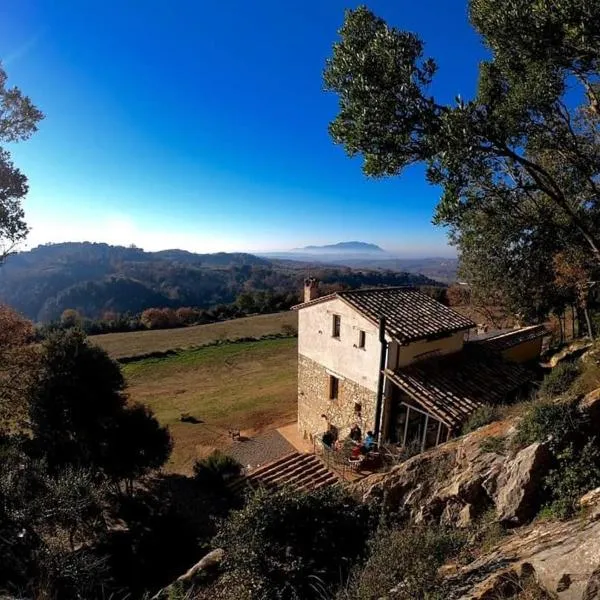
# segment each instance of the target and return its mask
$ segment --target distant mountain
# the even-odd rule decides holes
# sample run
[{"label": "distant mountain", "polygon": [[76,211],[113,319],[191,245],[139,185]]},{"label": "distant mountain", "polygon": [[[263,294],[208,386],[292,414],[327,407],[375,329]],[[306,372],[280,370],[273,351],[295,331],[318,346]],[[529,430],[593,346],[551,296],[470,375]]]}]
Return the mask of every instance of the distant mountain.
[{"label": "distant mountain", "polygon": [[149,307],[191,307],[206,308],[234,302],[241,293],[249,292],[286,298],[285,306],[298,301],[304,277],[309,273],[322,281],[324,291],[330,288],[387,285],[431,285],[436,283],[425,276],[389,270],[354,269],[313,260],[309,263],[300,261],[295,253],[293,261],[280,261],[243,253],[198,254],[176,249],[148,253],[139,248],[115,246],[98,243],[64,243],[41,246],[9,257],[0,268],[0,302],[11,305],[34,321],[46,322],[58,319],[65,309],[72,307],[88,318],[98,318],[108,311],[119,313],[138,313]]},{"label": "distant mountain", "polygon": [[359,254],[368,253],[382,253],[386,252],[382,248],[375,244],[357,241],[350,241],[348,242],[341,242],[333,244],[319,246],[313,245],[303,247],[292,250],[292,252],[317,253],[330,253],[334,254],[345,253]]}]

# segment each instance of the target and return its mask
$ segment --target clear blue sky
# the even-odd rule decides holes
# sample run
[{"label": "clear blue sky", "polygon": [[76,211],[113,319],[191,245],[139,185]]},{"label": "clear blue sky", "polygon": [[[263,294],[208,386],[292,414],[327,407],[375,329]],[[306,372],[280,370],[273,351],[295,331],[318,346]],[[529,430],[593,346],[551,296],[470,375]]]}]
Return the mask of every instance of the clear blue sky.
[{"label": "clear blue sky", "polygon": [[[428,256],[453,253],[446,247],[444,232],[429,223],[440,191],[425,184],[422,169],[414,167],[399,180],[367,180],[362,174],[359,160],[351,160],[328,138],[327,125],[336,112],[337,98],[322,91],[322,70],[346,8],[358,5],[347,0],[234,0],[125,1],[121,0],[5,0],[0,7],[0,54],[12,84],[19,85],[47,115],[34,139],[13,147],[14,160],[30,178],[30,193],[24,205],[31,227],[30,245],[52,241],[85,240],[138,245],[146,249],[178,247],[199,251],[239,250],[264,251],[358,239],[407,255]],[[442,100],[473,95],[482,47],[467,21],[466,0],[376,0],[367,5],[395,26],[419,32],[440,66],[433,91]]]}]

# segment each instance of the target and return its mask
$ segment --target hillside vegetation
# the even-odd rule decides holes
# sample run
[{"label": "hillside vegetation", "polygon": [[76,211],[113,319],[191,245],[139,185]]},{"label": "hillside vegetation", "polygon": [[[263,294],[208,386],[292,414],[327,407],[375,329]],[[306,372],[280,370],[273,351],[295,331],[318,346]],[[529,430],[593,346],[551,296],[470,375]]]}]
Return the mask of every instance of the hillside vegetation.
[{"label": "hillside vegetation", "polygon": [[244,338],[293,333],[297,326],[297,312],[286,311],[281,313],[254,316],[235,319],[221,322],[176,329],[168,329],[115,333],[92,336],[91,340],[103,348],[114,359],[120,359],[146,355],[152,353],[201,346],[221,340],[233,340]]},{"label": "hillside vegetation", "polygon": [[[128,248],[95,243],[64,243],[42,246],[9,257],[0,272],[0,301],[10,305],[34,321],[47,322],[59,319],[66,309],[76,309],[81,316],[94,319],[103,318],[107,312],[137,314],[150,307],[196,307],[205,308],[234,302],[241,293],[256,292],[282,296],[286,308],[296,302],[308,267],[307,263],[291,265],[241,253],[195,254],[179,250],[146,252],[138,248]],[[357,271],[349,268],[323,267],[311,270],[311,276],[317,277],[326,285],[357,287],[368,285],[439,285],[422,275],[388,271]]]}]

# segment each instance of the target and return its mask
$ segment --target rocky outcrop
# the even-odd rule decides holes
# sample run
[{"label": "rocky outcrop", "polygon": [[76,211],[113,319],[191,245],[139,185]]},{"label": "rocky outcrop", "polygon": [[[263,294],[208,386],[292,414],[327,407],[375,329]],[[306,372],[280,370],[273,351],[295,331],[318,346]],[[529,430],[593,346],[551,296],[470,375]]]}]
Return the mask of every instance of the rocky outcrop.
[{"label": "rocky outcrop", "polygon": [[540,482],[548,470],[551,460],[551,455],[545,444],[539,443],[534,443],[518,453],[513,460],[508,460],[497,481],[497,492],[494,498],[498,520],[507,524],[518,525],[527,522],[538,510],[542,502]]},{"label": "rocky outcrop", "polygon": [[549,522],[531,525],[511,534],[491,552],[462,568],[456,574],[445,579],[446,600],[486,600],[497,597],[497,591],[504,585],[531,577],[543,589],[559,600],[600,600],[600,521],[597,516],[590,515],[585,518],[564,522]]},{"label": "rocky outcrop", "polygon": [[565,347],[548,358],[548,359],[544,366],[552,368],[556,367],[560,363],[564,361],[570,361],[580,357],[592,348],[594,344],[588,340],[578,340]]},{"label": "rocky outcrop", "polygon": [[511,423],[497,423],[410,459],[387,473],[374,475],[353,485],[351,489],[365,501],[383,501],[391,508],[403,510],[414,522],[433,521],[462,527],[468,525],[476,516],[489,509],[495,509],[499,520],[514,525],[525,523],[536,513],[539,506],[539,489],[550,465],[548,452],[544,444],[533,444],[514,455],[486,451],[482,446],[482,440],[491,435],[500,435],[510,438],[514,433]]}]

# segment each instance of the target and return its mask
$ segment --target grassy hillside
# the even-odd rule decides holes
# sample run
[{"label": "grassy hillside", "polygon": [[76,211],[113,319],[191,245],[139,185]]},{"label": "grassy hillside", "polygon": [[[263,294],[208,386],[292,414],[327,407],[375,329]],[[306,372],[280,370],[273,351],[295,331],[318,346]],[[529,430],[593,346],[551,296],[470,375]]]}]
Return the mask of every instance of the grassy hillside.
[{"label": "grassy hillside", "polygon": [[169,329],[107,334],[92,336],[92,340],[106,350],[113,358],[117,359],[182,348],[196,347],[220,340],[232,340],[248,337],[257,337],[283,333],[285,328],[293,327],[297,329],[297,313],[291,312],[252,316],[216,323],[176,329]]},{"label": "grassy hillside", "polygon": [[[225,448],[230,442],[227,430],[235,428],[249,435],[291,422],[296,415],[297,379],[297,344],[295,338],[261,340],[256,342],[240,342],[183,351],[171,356],[139,360],[122,366],[128,383],[131,400],[145,403],[153,409],[160,422],[169,426],[175,442],[173,454],[167,469],[177,472],[189,473],[196,458],[206,455],[215,448]],[[245,333],[256,330],[266,321],[254,318]],[[179,421],[182,414],[188,413],[201,422],[194,424]],[[281,323],[281,319],[271,319],[271,325]],[[204,328],[204,340],[209,335]],[[163,347],[170,342],[161,340]],[[187,328],[176,332],[190,332]],[[239,322],[236,331],[240,332]]]}]

